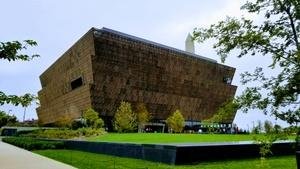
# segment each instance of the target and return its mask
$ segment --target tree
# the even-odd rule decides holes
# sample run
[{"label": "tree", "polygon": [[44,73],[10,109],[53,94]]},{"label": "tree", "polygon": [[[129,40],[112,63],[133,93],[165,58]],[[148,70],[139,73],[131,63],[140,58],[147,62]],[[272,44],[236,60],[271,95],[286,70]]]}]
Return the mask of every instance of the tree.
[{"label": "tree", "polygon": [[28,93],[27,93],[22,96],[11,95],[7,95],[3,92],[0,91],[0,106],[6,104],[11,104],[15,106],[21,105],[23,107],[27,107],[29,104],[30,103],[34,101],[35,100],[37,100],[37,97],[35,95]]},{"label": "tree", "polygon": [[247,87],[243,93],[235,98],[239,108],[245,112],[251,109],[260,109],[266,114],[271,114],[280,119],[292,124],[300,123],[300,101],[299,97],[300,91],[300,46],[299,42],[300,30],[300,4],[299,0],[257,0],[254,2],[247,2],[240,8],[250,13],[254,13],[264,18],[263,22],[257,22],[243,17],[239,19],[229,17],[225,20],[212,25],[208,28],[195,28],[193,34],[193,38],[199,42],[203,42],[208,39],[214,38],[218,41],[213,45],[221,59],[223,63],[228,55],[234,51],[238,53],[237,57],[241,58],[247,55],[259,55],[273,58],[271,63],[268,68],[280,70],[278,74],[269,77],[265,75],[262,67],[257,67],[253,73],[246,72],[241,75],[241,79],[242,84],[249,84],[249,82],[256,82],[255,85]]},{"label": "tree", "polygon": [[251,133],[255,134],[259,134],[263,132],[263,125],[261,121],[259,120],[258,119],[257,124],[253,129],[253,132]]},{"label": "tree", "polygon": [[[34,55],[20,54],[19,52],[23,50],[23,49],[27,49],[28,46],[37,46],[36,42],[32,40],[26,40],[22,43],[18,41],[6,42],[0,42],[0,59],[11,61],[21,60],[22,61],[29,61],[34,58],[40,56],[38,55]],[[6,104],[11,104],[15,106],[22,105],[20,106],[25,107],[24,113],[25,115],[26,107],[33,101],[37,99],[38,98],[34,95],[28,93],[22,96],[10,95],[6,95],[4,92],[0,91],[0,106]]]},{"label": "tree", "polygon": [[136,130],[137,124],[137,119],[136,114],[132,111],[131,104],[127,102],[122,101],[116,112],[114,116],[114,128],[119,132],[131,132],[135,130]]},{"label": "tree", "polygon": [[274,131],[274,127],[271,121],[265,120],[264,123],[264,129],[265,133],[269,134],[270,133]]},{"label": "tree", "polygon": [[183,132],[182,131],[185,125],[185,120],[180,111],[181,110],[176,110],[172,115],[167,118],[166,122],[170,129],[171,129],[177,133]]},{"label": "tree", "polygon": [[141,132],[145,124],[146,123],[150,120],[150,116],[149,112],[148,112],[146,107],[145,104],[141,103],[139,103],[138,105],[137,103],[137,108],[136,112],[137,116],[138,127],[138,131]]},{"label": "tree", "polygon": [[34,58],[37,57],[39,57],[40,56],[35,54],[33,55],[19,54],[19,50],[20,51],[24,49],[27,49],[28,46],[37,46],[37,44],[35,41],[31,40],[24,40],[23,43],[19,42],[20,41],[4,42],[0,42],[0,59],[4,59],[10,61],[22,60],[23,61],[29,61]]},{"label": "tree", "polygon": [[281,133],[282,133],[282,129],[280,125],[276,124],[274,126],[274,131],[276,134]]},{"label": "tree", "polygon": [[90,108],[86,110],[83,115],[83,119],[87,120],[86,121],[87,126],[90,127],[98,129],[96,128],[102,128],[104,125],[104,121],[99,117],[99,113],[94,110],[95,109]]},{"label": "tree", "polygon": [[219,108],[215,114],[211,117],[207,119],[202,121],[201,123],[206,126],[207,126],[209,134],[214,132],[219,128],[215,128],[213,124],[225,122],[229,120],[233,117],[237,110],[237,104],[233,101],[235,100],[231,100],[224,102]]},{"label": "tree", "polygon": [[[22,107],[24,107],[23,119],[23,123],[25,121],[26,113],[27,106],[28,108],[31,104],[32,100],[30,99],[26,99],[21,103]],[[32,96],[34,100],[35,98],[34,94],[33,96]]]},{"label": "tree", "polygon": [[0,127],[4,126],[8,124],[13,124],[17,122],[17,120],[16,116],[7,114],[5,112],[1,111],[0,112]]},{"label": "tree", "polygon": [[230,100],[225,102],[219,107],[218,111],[210,118],[205,120],[204,119],[205,123],[221,123],[226,121],[233,117],[234,114],[236,113],[238,106],[235,102],[234,100]]}]

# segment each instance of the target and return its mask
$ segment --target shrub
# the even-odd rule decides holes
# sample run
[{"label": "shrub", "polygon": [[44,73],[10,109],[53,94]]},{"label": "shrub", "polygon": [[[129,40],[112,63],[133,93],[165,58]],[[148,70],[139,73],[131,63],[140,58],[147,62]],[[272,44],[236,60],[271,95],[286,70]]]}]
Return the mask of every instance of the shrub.
[{"label": "shrub", "polygon": [[260,148],[260,152],[261,158],[265,158],[271,155],[272,155],[271,146],[272,148],[273,143],[278,140],[286,140],[288,139],[287,134],[279,129],[279,126],[276,126],[276,129],[273,127],[271,122],[267,121],[264,123],[265,133],[258,136],[256,135],[253,136],[253,140],[258,144]]},{"label": "shrub", "polygon": [[36,150],[53,149],[61,149],[65,148],[64,143],[60,141],[52,141],[40,140],[31,138],[21,137],[11,137],[7,138],[3,138],[2,141],[28,150]]},{"label": "shrub", "polygon": [[48,138],[65,139],[69,139],[71,138],[82,137],[97,136],[105,133],[106,132],[102,129],[81,128],[80,128],[76,130],[64,129],[57,129],[39,130],[35,130],[29,133],[22,134],[22,133],[17,135],[25,137],[42,138]]},{"label": "shrub", "polygon": [[94,110],[95,109],[90,108],[88,109],[84,112],[83,117],[86,121],[88,127],[97,128],[102,128],[104,125],[104,121],[99,117],[99,113]]},{"label": "shrub", "polygon": [[64,128],[71,128],[72,126],[73,119],[68,115],[61,115],[63,116],[59,117],[58,121],[56,121],[54,125],[57,127]]},{"label": "shrub", "polygon": [[98,136],[103,134],[106,132],[102,129],[97,129],[85,128],[82,128],[78,129],[78,132],[80,136],[88,137],[93,136]]},{"label": "shrub", "polygon": [[74,130],[78,130],[76,129],[87,127],[86,121],[84,119],[80,119],[78,120],[74,120],[72,123],[72,129]]},{"label": "shrub", "polygon": [[93,128],[96,129],[102,128],[104,125],[104,121],[100,118],[96,120],[93,125]]}]

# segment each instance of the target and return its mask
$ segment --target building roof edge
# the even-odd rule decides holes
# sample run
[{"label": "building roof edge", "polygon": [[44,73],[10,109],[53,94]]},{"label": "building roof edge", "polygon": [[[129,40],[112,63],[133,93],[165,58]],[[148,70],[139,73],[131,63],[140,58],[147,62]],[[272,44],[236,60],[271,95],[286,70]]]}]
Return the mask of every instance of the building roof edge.
[{"label": "building roof edge", "polygon": [[93,29],[98,32],[106,32],[118,35],[119,36],[126,38],[143,43],[152,45],[165,49],[179,53],[189,56],[193,58],[205,60],[210,62],[217,63],[217,61],[213,59],[212,59],[202,56],[192,53],[182,50],[172,47],[155,42],[145,39],[131,35],[121,32],[104,27],[100,29],[94,28]]}]

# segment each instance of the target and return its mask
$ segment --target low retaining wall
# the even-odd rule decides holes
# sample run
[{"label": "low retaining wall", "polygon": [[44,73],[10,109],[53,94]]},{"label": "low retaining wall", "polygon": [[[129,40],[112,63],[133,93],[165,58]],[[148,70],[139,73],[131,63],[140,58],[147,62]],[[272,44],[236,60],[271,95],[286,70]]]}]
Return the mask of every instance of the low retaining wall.
[{"label": "low retaining wall", "polygon": [[147,144],[143,145],[139,144],[121,143],[98,142],[83,141],[69,140],[64,140],[67,149],[71,149],[90,152],[117,156],[122,157],[127,157],[146,160],[150,161],[159,162],[170,164],[175,164],[176,162],[176,147],[172,146],[162,145],[149,145]]},{"label": "low retaining wall", "polygon": [[145,144],[141,146],[143,147],[143,149],[142,153],[142,157],[141,159],[155,162],[159,162],[169,164],[176,164],[176,158],[177,150],[176,146],[164,145],[155,145]]},{"label": "low retaining wall", "polygon": [[83,141],[69,140],[64,140],[67,149],[71,149],[85,151],[89,152],[106,154],[111,155],[124,157],[137,158],[141,158],[142,151],[143,147],[144,146],[136,144],[120,143],[98,142]]},{"label": "low retaining wall", "polygon": [[[241,142],[239,143],[223,143],[209,144],[185,145],[177,146],[176,164],[186,164],[195,162],[199,162],[215,160],[234,159],[245,158],[258,157],[260,156],[259,152],[259,148],[258,144]],[[295,154],[295,142],[277,142],[272,145],[271,151],[273,156],[288,155]]]},{"label": "low retaining wall", "polygon": [[[138,144],[120,143],[98,142],[83,141],[69,140],[64,140],[67,148],[71,149],[103,154],[141,159],[150,161],[159,162],[170,164],[188,164],[212,160],[216,160],[233,159],[240,158],[259,157],[259,145],[249,142],[223,143],[210,143],[188,144],[168,144],[164,145],[150,144]],[[295,154],[295,142],[278,142],[273,144],[271,149],[274,156],[283,155],[288,155]]]}]

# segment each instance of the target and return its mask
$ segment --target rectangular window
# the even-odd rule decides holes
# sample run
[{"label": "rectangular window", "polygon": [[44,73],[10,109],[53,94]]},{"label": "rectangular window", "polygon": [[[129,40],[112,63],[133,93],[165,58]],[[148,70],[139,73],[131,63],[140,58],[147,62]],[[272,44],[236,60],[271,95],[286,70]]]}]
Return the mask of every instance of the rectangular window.
[{"label": "rectangular window", "polygon": [[82,77],[80,77],[76,79],[71,82],[71,86],[72,90],[73,90],[83,85]]}]

